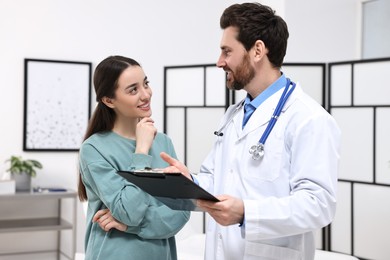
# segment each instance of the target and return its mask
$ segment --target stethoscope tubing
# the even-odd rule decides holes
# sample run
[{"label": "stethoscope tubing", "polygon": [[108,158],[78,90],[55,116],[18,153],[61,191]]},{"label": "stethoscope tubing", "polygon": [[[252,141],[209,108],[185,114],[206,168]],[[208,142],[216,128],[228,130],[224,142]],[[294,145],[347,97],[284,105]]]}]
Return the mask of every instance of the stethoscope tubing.
[{"label": "stethoscope tubing", "polygon": [[[278,119],[281,114],[282,110],[288,99],[294,90],[296,86],[296,85],[293,81],[292,83],[288,77],[287,80],[286,86],[280,98],[273,114],[266,128],[257,144],[253,145],[249,150],[249,152],[252,156],[252,160],[257,160],[261,159],[264,155],[264,149],[265,143],[267,139]],[[290,85],[292,86],[290,89]]]},{"label": "stethoscope tubing", "polygon": [[[292,84],[289,78],[287,78],[287,83],[275,110],[268,124],[266,129],[258,142],[264,145],[269,135],[277,121],[280,115],[285,104],[292,93],[294,91],[296,84],[292,82]],[[290,89],[290,85],[292,85],[292,86]]]},{"label": "stethoscope tubing", "polygon": [[[249,152],[252,156],[252,159],[257,160],[261,159],[264,155],[264,149],[265,143],[268,137],[276,123],[281,114],[282,110],[286,103],[289,97],[290,97],[296,86],[296,83],[292,82],[289,78],[285,78],[287,79],[286,86],[281,96],[275,109],[273,114],[270,119],[269,122],[258,143],[250,147]],[[215,131],[214,134],[218,136],[223,136],[222,130],[231,122],[239,110],[243,108],[245,99],[240,102],[230,116],[229,120],[228,120],[221,126],[219,130]]]},{"label": "stethoscope tubing", "polygon": [[230,123],[241,108],[243,108],[245,99],[241,101],[240,102],[234,110],[227,121],[216,131],[214,131],[214,135],[219,136],[223,136],[223,134],[222,130]]}]

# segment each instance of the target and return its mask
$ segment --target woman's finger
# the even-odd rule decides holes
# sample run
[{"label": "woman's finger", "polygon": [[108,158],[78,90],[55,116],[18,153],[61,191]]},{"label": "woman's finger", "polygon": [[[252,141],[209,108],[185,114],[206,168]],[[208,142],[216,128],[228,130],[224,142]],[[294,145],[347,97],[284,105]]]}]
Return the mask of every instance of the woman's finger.
[{"label": "woman's finger", "polygon": [[93,217],[92,221],[95,222],[99,219],[101,219],[99,218],[103,216],[110,210],[106,209],[102,209],[102,210],[97,211]]}]

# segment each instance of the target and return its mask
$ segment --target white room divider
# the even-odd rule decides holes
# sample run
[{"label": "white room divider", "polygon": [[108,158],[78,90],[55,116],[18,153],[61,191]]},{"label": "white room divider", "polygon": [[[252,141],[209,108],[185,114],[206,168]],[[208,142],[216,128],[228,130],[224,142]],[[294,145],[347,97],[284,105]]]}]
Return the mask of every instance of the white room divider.
[{"label": "white room divider", "polygon": [[342,146],[339,178],[338,205],[335,221],[331,224],[331,250],[350,254],[363,259],[388,260],[390,256],[389,238],[390,230],[390,84],[387,77],[390,72],[390,58],[385,59],[365,60],[331,63],[329,65],[329,82],[330,88],[329,103],[330,111],[337,121],[342,131]]},{"label": "white room divider", "polygon": [[[303,64],[299,63],[286,63],[281,70],[294,81],[300,82],[304,90],[321,104],[334,116],[342,131],[342,142],[338,194],[338,206],[334,222],[319,234],[317,240],[317,247],[356,256],[363,260],[390,260],[389,235],[390,231],[390,83],[386,78],[390,70],[390,58],[361,60],[344,62]],[[205,156],[210,149],[214,139],[213,133],[217,128],[220,119],[228,105],[244,98],[245,92],[233,92],[226,89],[225,73],[213,64],[164,67],[164,130],[173,140],[180,160],[184,161],[192,172],[197,172]],[[205,229],[205,216],[201,213],[194,213],[185,232],[203,233]],[[325,79],[328,70],[328,87],[326,87]]]},{"label": "white room divider", "polygon": [[[203,65],[176,66],[164,68],[164,132],[168,134],[172,139],[179,159],[186,164],[190,171],[194,173],[198,172],[202,162],[211,148],[214,141],[214,133],[223,114],[228,104],[229,93],[227,91],[225,85],[226,80],[224,72],[213,64],[205,64]],[[192,212],[190,221],[180,233],[179,237],[187,237],[193,234],[200,234],[205,233],[205,214],[201,212]]]}]

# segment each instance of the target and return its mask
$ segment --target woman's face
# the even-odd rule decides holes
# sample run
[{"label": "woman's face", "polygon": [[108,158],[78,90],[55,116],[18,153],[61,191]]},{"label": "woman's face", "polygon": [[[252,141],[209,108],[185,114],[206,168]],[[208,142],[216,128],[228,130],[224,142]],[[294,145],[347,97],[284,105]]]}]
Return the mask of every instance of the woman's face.
[{"label": "woman's face", "polygon": [[115,98],[110,99],[110,107],[113,108],[119,118],[136,119],[146,117],[150,117],[152,113],[151,108],[151,101],[152,91],[149,86],[149,82],[142,68],[138,66],[130,66],[123,71],[118,80],[118,86],[115,92]]}]

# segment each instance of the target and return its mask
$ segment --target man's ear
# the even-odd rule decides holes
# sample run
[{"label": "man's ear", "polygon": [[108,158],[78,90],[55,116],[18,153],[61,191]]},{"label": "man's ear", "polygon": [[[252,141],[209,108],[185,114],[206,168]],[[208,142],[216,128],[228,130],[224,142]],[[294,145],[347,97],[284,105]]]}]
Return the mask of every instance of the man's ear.
[{"label": "man's ear", "polygon": [[268,50],[265,45],[263,41],[259,40],[257,40],[254,45],[253,48],[255,60],[259,61],[260,60],[268,53]]},{"label": "man's ear", "polygon": [[105,96],[105,98],[104,96],[101,100],[106,106],[110,108],[114,108],[115,107],[112,101],[112,99]]}]

